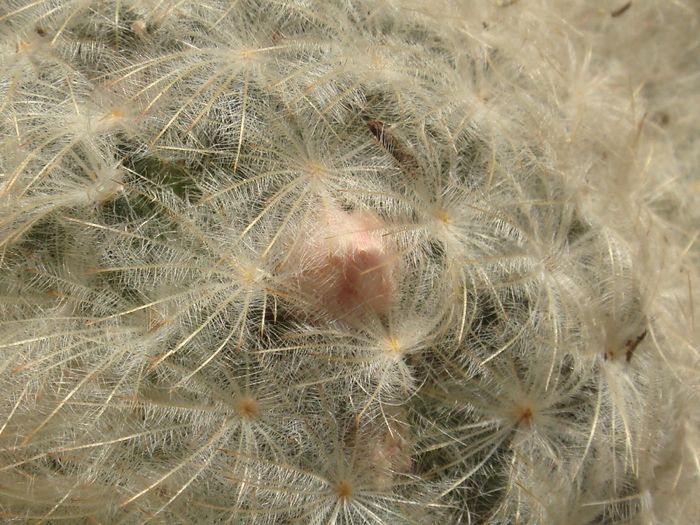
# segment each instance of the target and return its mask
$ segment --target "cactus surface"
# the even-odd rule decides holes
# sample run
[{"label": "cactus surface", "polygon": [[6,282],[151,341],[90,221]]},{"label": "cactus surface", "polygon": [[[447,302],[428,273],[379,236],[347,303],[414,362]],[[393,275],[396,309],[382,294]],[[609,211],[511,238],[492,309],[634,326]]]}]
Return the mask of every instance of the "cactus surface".
[{"label": "cactus surface", "polygon": [[469,0],[1,0],[0,5],[0,521],[7,523],[110,523],[355,524],[685,525],[700,522],[699,300],[700,154],[700,7],[695,0]]}]

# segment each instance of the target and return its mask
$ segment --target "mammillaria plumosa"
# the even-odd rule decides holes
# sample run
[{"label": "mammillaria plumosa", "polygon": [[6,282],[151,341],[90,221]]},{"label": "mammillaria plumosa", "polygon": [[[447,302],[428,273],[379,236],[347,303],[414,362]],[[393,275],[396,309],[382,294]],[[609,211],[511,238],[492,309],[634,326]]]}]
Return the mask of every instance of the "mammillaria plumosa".
[{"label": "mammillaria plumosa", "polygon": [[690,524],[700,519],[698,376],[698,289],[700,41],[696,35],[700,12],[694,1],[300,0],[3,0],[0,7],[0,518],[7,523],[476,524]]}]

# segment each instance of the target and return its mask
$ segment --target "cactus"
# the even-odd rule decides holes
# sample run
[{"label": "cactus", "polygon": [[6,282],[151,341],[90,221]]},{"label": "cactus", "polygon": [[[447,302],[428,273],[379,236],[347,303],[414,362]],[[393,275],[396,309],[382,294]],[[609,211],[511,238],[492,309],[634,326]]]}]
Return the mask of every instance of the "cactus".
[{"label": "cactus", "polygon": [[148,0],[5,0],[0,6],[0,514],[6,523],[474,524],[684,524],[699,521],[700,429],[698,402],[698,182],[697,112],[699,87],[696,28],[700,12],[693,2],[516,1],[394,0]]}]

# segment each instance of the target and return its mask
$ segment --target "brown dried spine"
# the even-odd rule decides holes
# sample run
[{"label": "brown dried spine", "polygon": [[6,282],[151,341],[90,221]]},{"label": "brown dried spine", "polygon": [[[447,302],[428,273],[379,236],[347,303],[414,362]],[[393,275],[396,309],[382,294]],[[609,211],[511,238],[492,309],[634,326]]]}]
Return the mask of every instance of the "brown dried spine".
[{"label": "brown dried spine", "polygon": [[418,163],[414,155],[409,152],[401,142],[391,131],[385,123],[379,120],[372,120],[367,122],[368,128],[383,148],[387,150],[393,157],[402,169],[408,173],[415,173],[418,168]]}]

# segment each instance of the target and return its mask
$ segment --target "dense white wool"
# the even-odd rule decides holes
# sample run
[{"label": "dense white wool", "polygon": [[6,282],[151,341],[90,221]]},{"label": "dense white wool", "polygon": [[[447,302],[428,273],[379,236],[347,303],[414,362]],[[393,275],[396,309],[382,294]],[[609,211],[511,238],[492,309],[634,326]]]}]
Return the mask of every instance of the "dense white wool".
[{"label": "dense white wool", "polygon": [[202,0],[3,0],[0,10],[0,517],[8,523],[458,524],[469,523],[684,525],[700,521],[700,342],[700,229],[700,9],[696,0]]}]

